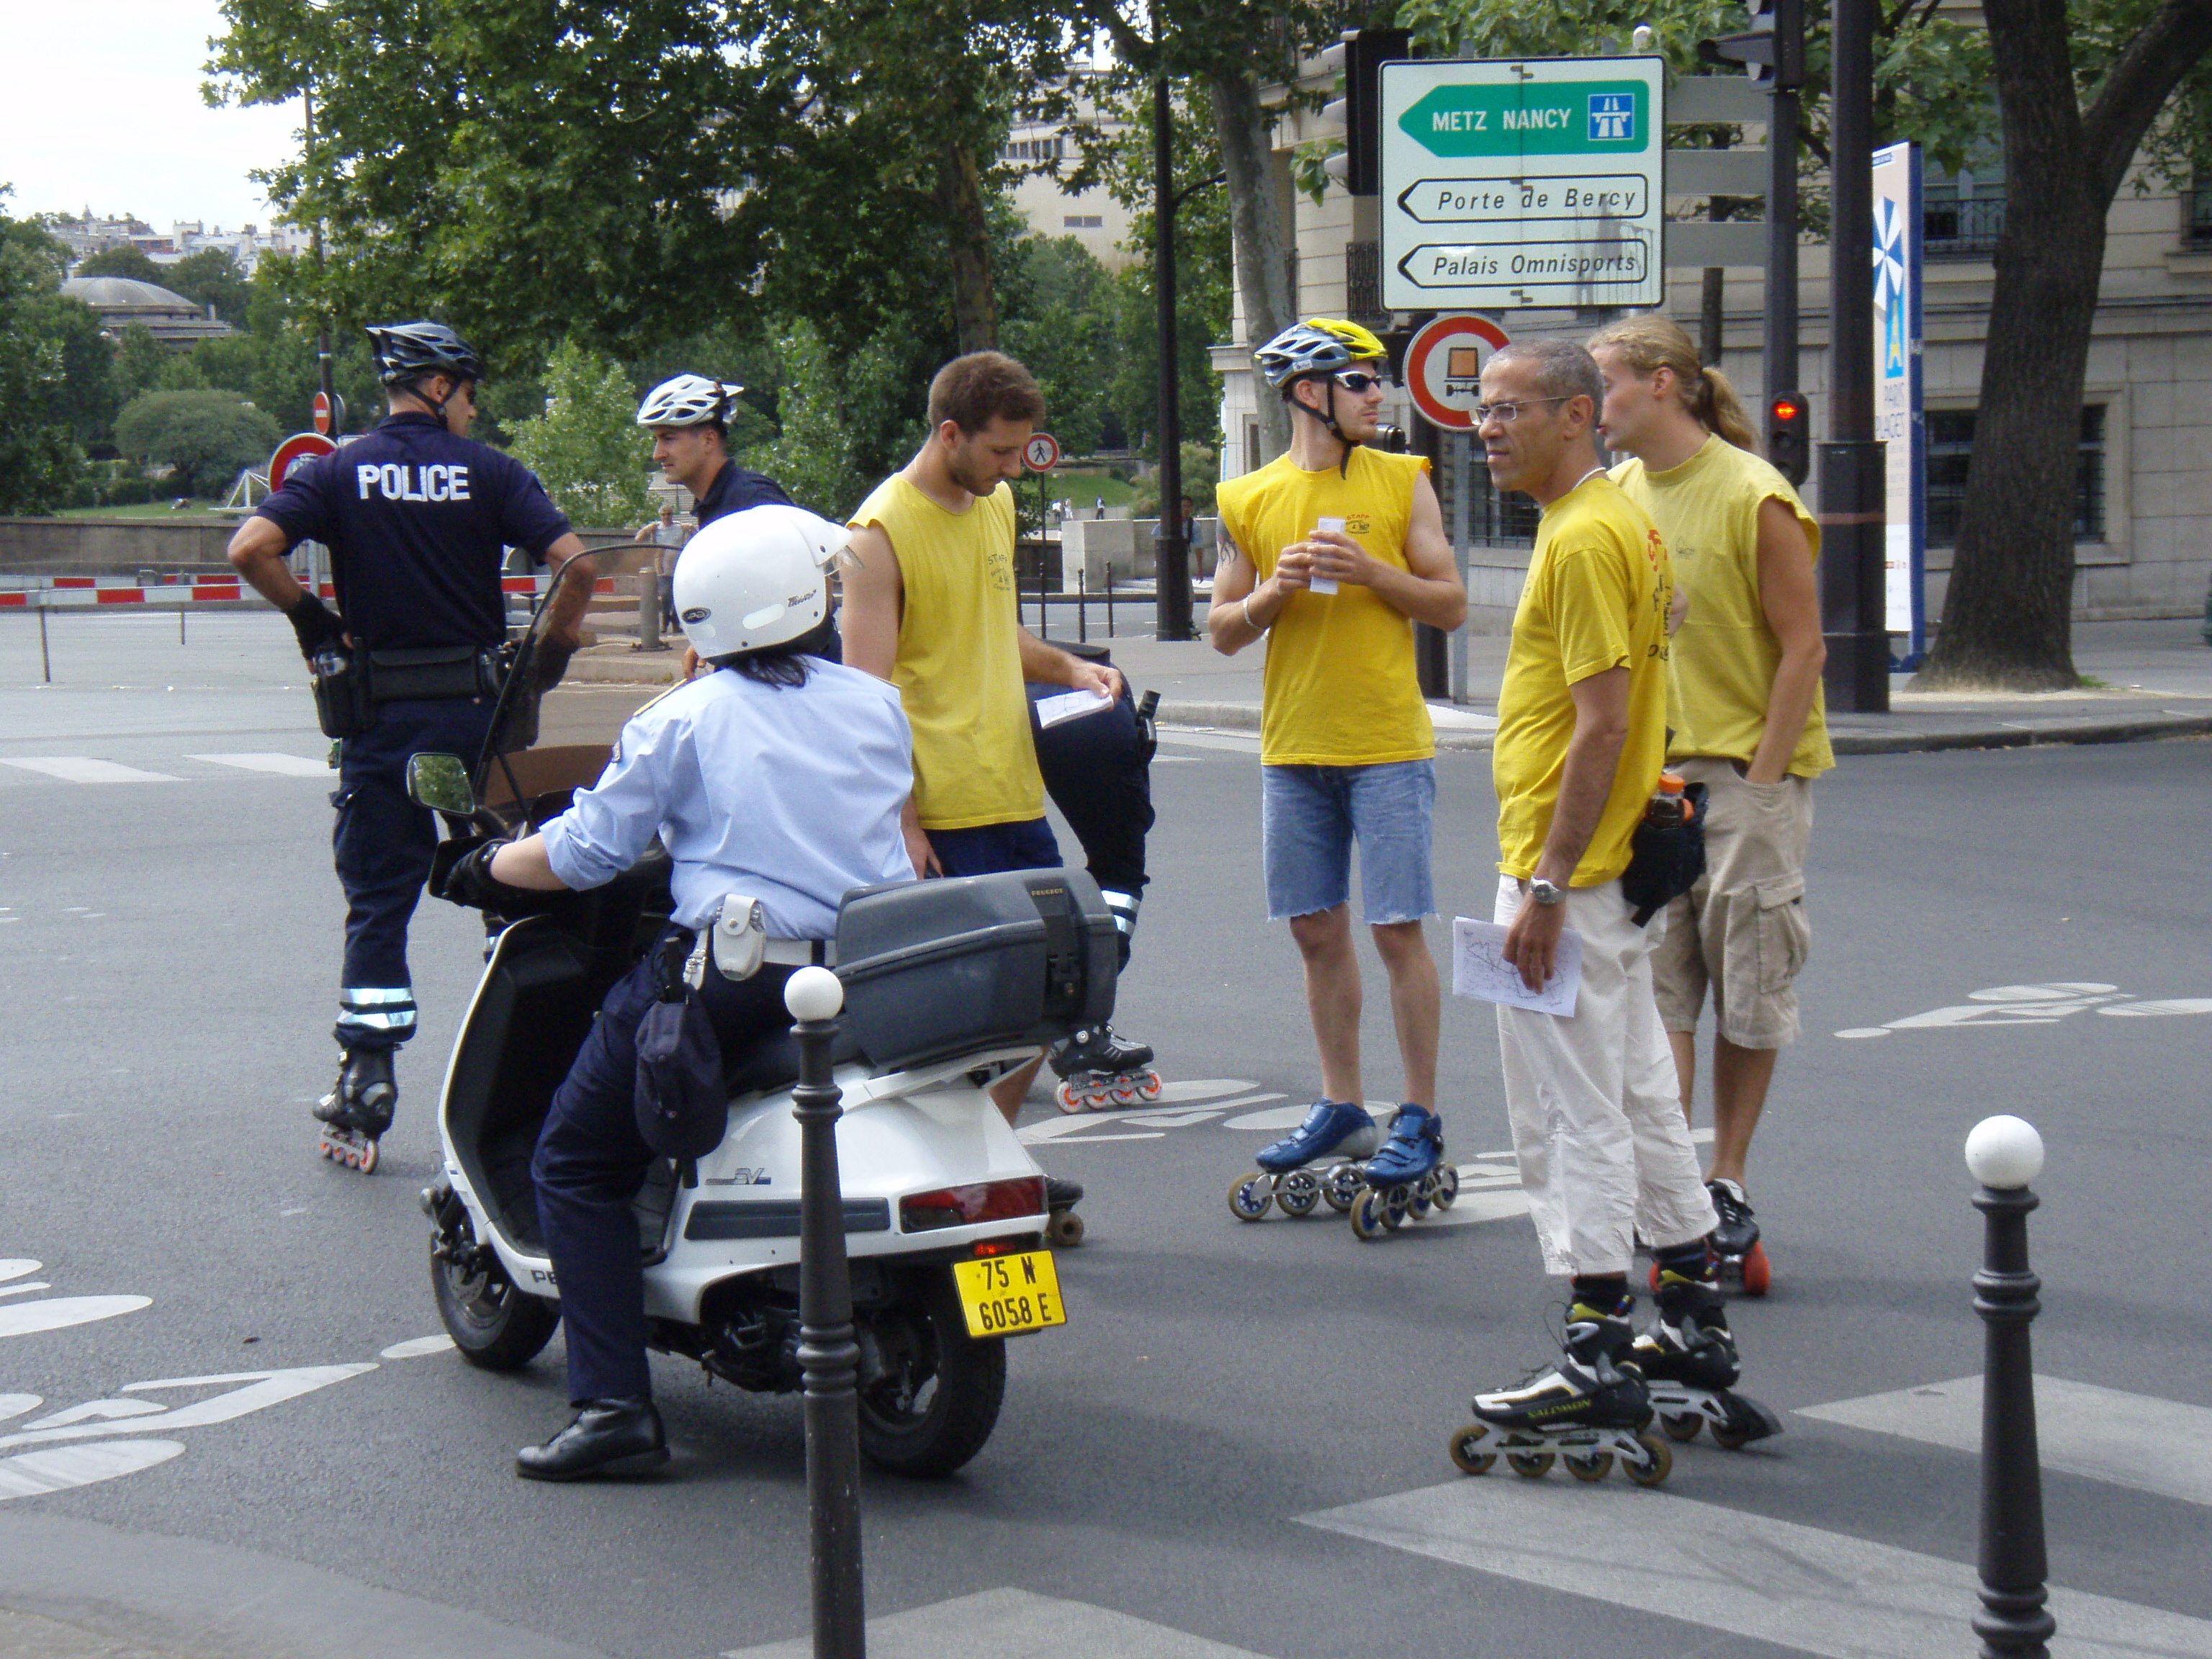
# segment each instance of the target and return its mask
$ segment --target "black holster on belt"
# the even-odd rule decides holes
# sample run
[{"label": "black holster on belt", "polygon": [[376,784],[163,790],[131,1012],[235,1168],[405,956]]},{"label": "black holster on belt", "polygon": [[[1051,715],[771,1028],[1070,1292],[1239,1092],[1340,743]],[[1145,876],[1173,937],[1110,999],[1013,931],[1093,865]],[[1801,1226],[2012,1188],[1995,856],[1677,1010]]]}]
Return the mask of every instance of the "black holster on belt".
[{"label": "black holster on belt", "polygon": [[1639,823],[1632,839],[1632,861],[1621,878],[1623,896],[1635,909],[1631,921],[1639,928],[1674,898],[1687,893],[1705,871],[1705,830],[1707,788],[1702,781],[1686,784],[1682,794],[1690,809],[1680,823],[1658,826],[1646,819]]},{"label": "black holster on belt", "polygon": [[397,701],[434,700],[495,695],[497,688],[496,653],[472,645],[371,651],[368,653],[369,702],[378,704]]},{"label": "black holster on belt", "polygon": [[357,736],[369,728],[371,718],[366,678],[356,654],[333,642],[318,653],[309,664],[313,694],[319,728],[325,736],[340,740]]}]

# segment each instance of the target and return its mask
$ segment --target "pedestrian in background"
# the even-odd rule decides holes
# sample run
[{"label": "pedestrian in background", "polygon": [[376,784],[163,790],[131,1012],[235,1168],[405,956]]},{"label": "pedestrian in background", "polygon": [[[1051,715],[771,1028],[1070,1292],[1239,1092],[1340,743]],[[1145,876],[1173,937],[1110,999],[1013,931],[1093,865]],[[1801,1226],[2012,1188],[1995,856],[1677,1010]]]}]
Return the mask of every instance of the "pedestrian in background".
[{"label": "pedestrian in background", "polygon": [[687,537],[684,528],[677,523],[673,504],[663,501],[656,520],[640,529],[636,539],[652,542],[659,550],[656,563],[663,629],[672,631],[677,626],[672,595],[672,580],[677,559]]},{"label": "pedestrian in background", "polygon": [[1814,570],[1820,532],[1789,481],[1753,452],[1750,422],[1723,375],[1702,365],[1686,332],[1656,313],[1611,324],[1589,342],[1607,386],[1601,423],[1610,447],[1632,454],[1613,473],[1622,489],[1651,515],[1669,548],[1686,605],[1672,641],[1668,769],[1707,787],[1706,873],[1673,905],[1652,966],[1661,1013],[1674,1050],[1685,1118],[1692,1113],[1698,1027],[1708,990],[1714,1007],[1714,1139],[1709,1183],[1721,1218],[1715,1248],[1739,1259],[1760,1241],[1746,1189],[1746,1159],[1782,1049],[1800,1034],[1796,978],[1809,951],[1803,872],[1812,822],[1811,781],[1832,767],[1821,684],[1826,651]]}]

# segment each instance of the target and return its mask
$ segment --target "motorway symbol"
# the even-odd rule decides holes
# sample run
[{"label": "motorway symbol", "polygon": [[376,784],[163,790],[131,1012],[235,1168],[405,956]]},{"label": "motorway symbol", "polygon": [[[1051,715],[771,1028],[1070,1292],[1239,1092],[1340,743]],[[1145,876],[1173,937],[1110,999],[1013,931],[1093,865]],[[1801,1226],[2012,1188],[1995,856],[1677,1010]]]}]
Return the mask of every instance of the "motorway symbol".
[{"label": "motorway symbol", "polygon": [[1479,400],[1479,373],[1492,354],[1509,343],[1506,331],[1491,318],[1472,314],[1451,314],[1437,318],[1418,331],[1406,351],[1401,378],[1419,412],[1433,425],[1449,431],[1472,432],[1476,424],[1474,410]]},{"label": "motorway symbol", "polygon": [[1036,433],[1026,441],[1024,450],[1024,463],[1029,470],[1039,473],[1048,471],[1057,465],[1061,453],[1057,440],[1049,434]]}]

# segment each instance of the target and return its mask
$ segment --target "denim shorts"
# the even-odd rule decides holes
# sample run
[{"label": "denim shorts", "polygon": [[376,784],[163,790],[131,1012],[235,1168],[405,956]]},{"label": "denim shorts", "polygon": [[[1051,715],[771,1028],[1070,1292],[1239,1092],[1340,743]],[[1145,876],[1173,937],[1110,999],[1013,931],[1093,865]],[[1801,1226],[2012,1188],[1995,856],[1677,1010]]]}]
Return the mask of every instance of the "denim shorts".
[{"label": "denim shorts", "polygon": [[926,831],[945,877],[964,877],[1026,869],[1060,867],[1063,861],[1048,820],[1042,818],[957,829]]},{"label": "denim shorts", "polygon": [[1435,782],[1434,761],[1425,759],[1361,766],[1272,765],[1263,766],[1262,839],[1270,919],[1278,921],[1333,908],[1349,900],[1351,852],[1355,838],[1359,849],[1364,921],[1371,926],[1416,921],[1435,910],[1431,865]]}]

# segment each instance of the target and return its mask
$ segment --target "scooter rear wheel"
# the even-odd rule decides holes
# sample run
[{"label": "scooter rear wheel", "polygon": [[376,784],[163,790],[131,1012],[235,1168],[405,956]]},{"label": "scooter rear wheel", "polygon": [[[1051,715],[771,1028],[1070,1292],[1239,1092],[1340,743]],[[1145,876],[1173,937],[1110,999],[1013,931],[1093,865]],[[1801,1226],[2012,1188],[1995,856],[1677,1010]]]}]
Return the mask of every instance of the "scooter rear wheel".
[{"label": "scooter rear wheel", "polygon": [[441,1321],[463,1358],[474,1366],[495,1371],[511,1371],[527,1364],[548,1344],[559,1322],[558,1306],[518,1290],[494,1255],[483,1250],[466,1268],[434,1256],[429,1263]]},{"label": "scooter rear wheel", "polygon": [[948,1268],[921,1269],[898,1302],[861,1317],[862,1372],[857,1389],[860,1450],[878,1467],[918,1479],[940,1477],[958,1469],[980,1451],[995,1425],[1004,1394],[1006,1364],[1003,1339],[971,1339]]}]

